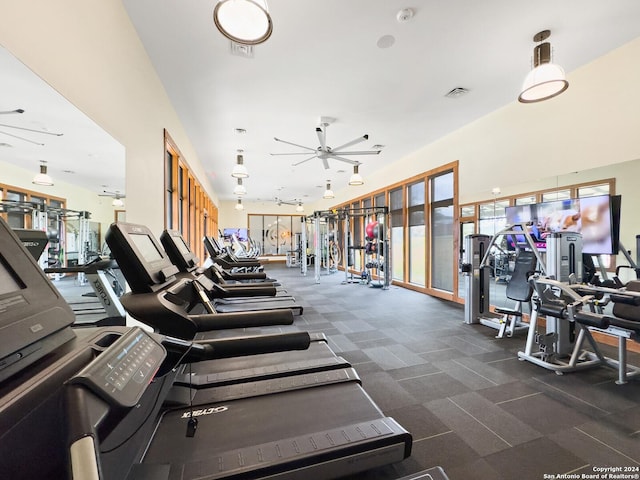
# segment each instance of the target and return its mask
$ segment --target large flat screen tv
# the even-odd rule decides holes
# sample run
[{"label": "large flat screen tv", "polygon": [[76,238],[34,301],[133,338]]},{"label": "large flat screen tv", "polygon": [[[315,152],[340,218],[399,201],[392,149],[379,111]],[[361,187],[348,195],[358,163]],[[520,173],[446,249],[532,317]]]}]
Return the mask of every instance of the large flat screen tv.
[{"label": "large flat screen tv", "polygon": [[[583,241],[583,253],[594,255],[604,254],[609,255],[618,253],[621,196],[601,195],[597,196],[547,202],[523,206],[507,207],[506,212],[507,220],[509,224],[526,223],[530,232],[536,241],[543,244],[547,236],[551,233],[564,231],[581,233]],[[536,245],[540,248],[545,245]]]}]

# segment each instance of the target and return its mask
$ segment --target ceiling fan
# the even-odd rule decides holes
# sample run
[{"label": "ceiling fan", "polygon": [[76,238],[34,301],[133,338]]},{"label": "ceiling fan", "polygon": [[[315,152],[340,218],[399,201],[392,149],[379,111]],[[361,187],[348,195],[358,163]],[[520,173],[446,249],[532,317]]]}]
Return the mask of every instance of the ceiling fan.
[{"label": "ceiling fan", "polygon": [[328,117],[320,117],[320,126],[316,128],[316,132],[320,145],[316,148],[312,148],[287,141],[274,137],[275,141],[298,147],[307,150],[303,152],[283,153],[271,153],[272,156],[295,155],[313,155],[308,158],[292,164],[294,167],[316,158],[321,159],[325,169],[329,169],[329,159],[333,159],[355,165],[360,165],[359,161],[343,157],[349,155],[378,155],[382,150],[346,151],[344,149],[366,140],[370,137],[366,134],[342,145],[335,148],[329,147],[326,142],[326,128],[335,120]]},{"label": "ceiling fan", "polygon": [[98,194],[98,196],[107,197],[111,197],[114,199],[112,203],[112,206],[123,206],[124,202],[121,200],[126,197],[126,195],[117,191],[113,192],[108,191],[103,189],[103,193]]},{"label": "ceiling fan", "polygon": [[[0,127],[13,129],[35,133],[56,136],[61,136],[64,134],[60,133],[50,132],[45,130],[41,130],[28,128],[0,123]],[[0,134],[8,136],[25,141],[26,142],[41,146],[46,144],[39,142],[17,135],[0,130]],[[0,115],[11,114],[21,114],[25,112],[25,110],[20,108],[19,109],[0,111]]]}]

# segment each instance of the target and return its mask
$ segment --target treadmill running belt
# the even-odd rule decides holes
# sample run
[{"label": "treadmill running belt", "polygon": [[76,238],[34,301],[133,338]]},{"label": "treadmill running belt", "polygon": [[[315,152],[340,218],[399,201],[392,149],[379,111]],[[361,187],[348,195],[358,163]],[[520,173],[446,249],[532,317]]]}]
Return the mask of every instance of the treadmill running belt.
[{"label": "treadmill running belt", "polygon": [[[294,469],[310,469],[334,468],[349,457],[348,465],[340,465],[342,474],[349,473],[349,468],[371,468],[401,460],[410,454],[411,436],[391,418],[385,417],[357,383],[347,383],[305,390],[291,391],[263,397],[241,399],[193,408],[200,423],[194,438],[185,437],[190,410],[186,408],[170,411],[163,416],[144,458],[144,463],[172,464],[170,480],[234,478],[254,478],[262,475],[281,473]],[[309,478],[330,478],[327,472],[313,471]]]}]

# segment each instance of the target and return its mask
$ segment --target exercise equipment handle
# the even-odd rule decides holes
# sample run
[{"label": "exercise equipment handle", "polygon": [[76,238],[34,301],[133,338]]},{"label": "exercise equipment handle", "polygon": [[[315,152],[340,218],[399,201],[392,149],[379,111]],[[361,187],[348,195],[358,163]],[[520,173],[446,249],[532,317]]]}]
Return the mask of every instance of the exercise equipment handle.
[{"label": "exercise equipment handle", "polygon": [[277,292],[275,287],[271,285],[265,286],[247,286],[232,288],[232,289],[220,286],[221,285],[214,284],[212,291],[213,297],[220,297],[224,298],[229,297],[243,297],[266,296],[276,296]]},{"label": "exercise equipment handle", "polygon": [[256,327],[274,325],[291,325],[294,321],[294,316],[291,309],[276,309],[272,310],[267,310],[247,312],[236,312],[190,315],[189,318],[196,326],[198,331],[203,331],[236,328]]},{"label": "exercise equipment handle", "polygon": [[[194,342],[191,348],[183,361],[188,362],[203,361],[241,356],[280,352],[295,350],[304,350],[308,349],[311,341],[308,332],[291,332],[293,333],[261,335],[220,339],[213,339]],[[166,348],[170,349],[171,345],[163,342]]]}]

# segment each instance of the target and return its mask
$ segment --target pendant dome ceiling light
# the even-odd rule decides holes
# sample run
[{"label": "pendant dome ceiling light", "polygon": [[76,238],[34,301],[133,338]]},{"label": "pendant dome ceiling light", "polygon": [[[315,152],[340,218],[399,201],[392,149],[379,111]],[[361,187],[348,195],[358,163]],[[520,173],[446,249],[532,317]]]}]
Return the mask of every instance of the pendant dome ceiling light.
[{"label": "pendant dome ceiling light", "polygon": [[350,186],[359,186],[364,184],[364,181],[362,177],[359,173],[359,165],[361,164],[357,164],[353,166],[353,173],[350,178],[349,183]]},{"label": "pendant dome ceiling light", "polygon": [[331,199],[335,197],[334,193],[331,188],[330,180],[327,180],[326,189],[323,195],[323,198],[326,199]]},{"label": "pendant dome ceiling light", "polygon": [[565,91],[568,88],[569,84],[565,77],[564,70],[558,65],[551,63],[551,46],[549,42],[544,42],[550,36],[550,30],[545,30],[536,34],[533,38],[534,42],[541,42],[534,49],[533,61],[534,67],[524,80],[522,91],[517,100],[522,103],[533,103],[546,100],[554,97]]},{"label": "pendant dome ceiling light", "polygon": [[237,178],[237,184],[233,191],[233,194],[237,196],[244,195],[248,192],[247,191],[243,184],[243,179],[241,178]]},{"label": "pendant dome ceiling light", "polygon": [[54,184],[52,178],[48,175],[46,161],[41,159],[40,164],[40,173],[35,175],[32,181],[33,184],[44,186],[53,186]]},{"label": "pendant dome ceiling light", "polygon": [[214,9],[213,16],[214,22],[219,31],[226,37],[234,42],[245,45],[256,45],[264,42],[271,36],[273,28],[272,20],[267,7],[266,0],[220,0],[216,5]]},{"label": "pendant dome ceiling light", "polygon": [[241,198],[238,198],[235,207],[236,210],[243,210],[244,208]]},{"label": "pendant dome ceiling light", "polygon": [[238,154],[236,162],[232,171],[231,176],[235,178],[248,178],[248,171],[244,163],[243,159],[243,155]]}]

